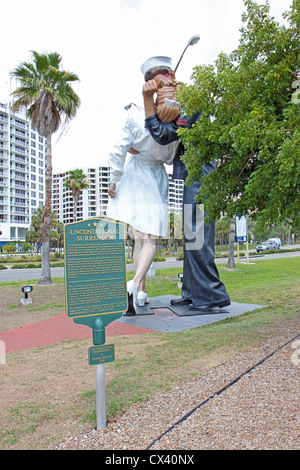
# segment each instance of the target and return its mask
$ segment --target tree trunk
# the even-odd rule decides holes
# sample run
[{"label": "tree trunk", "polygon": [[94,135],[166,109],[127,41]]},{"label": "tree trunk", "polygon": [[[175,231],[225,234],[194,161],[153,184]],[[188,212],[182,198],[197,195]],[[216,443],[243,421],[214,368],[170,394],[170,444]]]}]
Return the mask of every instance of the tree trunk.
[{"label": "tree trunk", "polygon": [[235,270],[236,266],[235,265],[234,252],[235,232],[235,217],[234,217],[230,219],[230,224],[229,243],[229,256],[228,261],[226,267],[231,269]]},{"label": "tree trunk", "polygon": [[77,222],[77,210],[79,199],[79,197],[80,195],[75,194],[77,195],[73,195],[74,203],[74,207],[73,222]]},{"label": "tree trunk", "polygon": [[52,153],[51,138],[51,134],[47,136],[47,151],[46,174],[46,192],[45,207],[43,217],[42,240],[42,270],[39,285],[45,285],[52,284],[51,274],[50,269],[50,222],[51,212],[52,190]]}]

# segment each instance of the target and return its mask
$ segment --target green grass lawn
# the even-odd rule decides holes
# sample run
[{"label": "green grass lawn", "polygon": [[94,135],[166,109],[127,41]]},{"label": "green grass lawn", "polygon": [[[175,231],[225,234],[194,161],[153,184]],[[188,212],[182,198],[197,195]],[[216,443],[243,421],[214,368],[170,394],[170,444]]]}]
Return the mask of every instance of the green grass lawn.
[{"label": "green grass lawn", "polygon": [[[220,276],[226,287],[231,297],[231,301],[257,304],[275,301],[278,298],[287,299],[291,285],[296,279],[296,286],[300,279],[300,256],[293,258],[285,258],[254,262],[253,264],[236,264],[236,271],[226,270],[224,266],[218,267]],[[165,270],[156,270],[156,277],[147,279],[149,297],[169,294],[171,295],[180,295],[180,291],[177,286],[178,284],[178,273],[183,272],[179,267]],[[132,279],[134,273],[129,273],[128,278]]]},{"label": "green grass lawn", "polygon": [[[132,404],[144,401],[155,393],[162,393],[181,382],[206,373],[208,369],[221,363],[272,336],[274,332],[299,318],[300,278],[300,257],[256,261],[254,264],[238,264],[235,271],[227,271],[223,265],[218,267],[221,278],[225,284],[232,302],[259,304],[265,307],[214,323],[184,331],[169,333],[154,333],[107,338],[106,342],[115,344],[116,357],[114,362],[106,365],[106,398],[107,418],[111,419],[118,414],[127,410]],[[87,363],[87,348],[92,345],[90,340],[68,342],[23,352],[10,353],[7,363],[3,368],[3,395],[9,403],[3,410],[0,437],[0,447],[8,444],[17,449],[21,445],[33,448],[43,448],[51,441],[58,441],[64,437],[66,421],[71,422],[68,432],[78,433],[78,423],[86,429],[95,428],[96,414],[94,370]],[[32,305],[28,315],[40,315],[45,318],[63,313],[64,297],[63,278],[57,278],[53,286],[40,288],[44,295],[39,301]],[[178,274],[182,269],[156,270],[156,277],[148,279],[148,293],[150,297],[169,294],[180,295],[178,287]],[[16,303],[13,297],[20,298],[20,283],[0,283],[0,294],[9,298],[8,305]],[[40,422],[44,426],[47,419],[48,435],[45,431],[41,438],[39,431]],[[19,308],[9,308],[8,315],[16,315]],[[61,399],[57,407],[57,401],[65,392],[68,398]],[[128,273],[128,279],[133,278],[133,273]],[[72,390],[76,383],[78,392]],[[85,376],[92,376],[88,382]],[[27,281],[32,284],[37,281]]]},{"label": "green grass lawn", "polygon": [[[232,302],[247,303],[266,305],[265,308],[246,313],[238,317],[232,317],[218,322],[193,329],[179,332],[159,334],[159,344],[152,348],[151,341],[143,347],[143,356],[127,353],[124,358],[122,353],[118,355],[113,366],[118,372],[113,380],[107,384],[108,391],[107,395],[108,399],[107,408],[108,416],[112,416],[117,412],[125,411],[132,403],[143,400],[159,389],[167,390],[175,382],[191,378],[199,372],[199,359],[219,350],[222,356],[222,350],[230,350],[234,353],[241,351],[250,345],[266,338],[274,326],[298,315],[300,311],[299,304],[296,300],[300,293],[300,257],[260,261],[255,264],[238,264],[236,271],[227,271],[221,266],[219,270],[221,279],[225,284]],[[167,295],[181,295],[177,286],[179,269],[168,269],[166,270],[156,270],[156,277],[148,279],[148,292],[149,296]],[[130,338],[120,338],[119,343],[120,351],[123,343],[130,343]],[[87,415],[87,419],[96,419],[93,406],[91,411]],[[88,393],[94,397],[94,391]],[[134,276],[130,272],[129,279]]]}]

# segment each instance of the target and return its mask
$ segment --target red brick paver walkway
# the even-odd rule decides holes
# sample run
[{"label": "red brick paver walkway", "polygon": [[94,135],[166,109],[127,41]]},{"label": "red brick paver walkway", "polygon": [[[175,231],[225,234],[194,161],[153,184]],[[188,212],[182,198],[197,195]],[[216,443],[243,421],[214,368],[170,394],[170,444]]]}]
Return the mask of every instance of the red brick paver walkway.
[{"label": "red brick paver walkway", "polygon": [[[68,318],[65,313],[47,320],[0,333],[0,341],[4,341],[6,353],[16,351],[25,350],[41,346],[45,346],[71,340],[79,340],[92,338],[92,329],[86,326],[75,324],[72,319]],[[116,321],[114,321],[105,328],[106,337],[111,336],[133,335],[143,333],[152,333],[156,331]]]}]

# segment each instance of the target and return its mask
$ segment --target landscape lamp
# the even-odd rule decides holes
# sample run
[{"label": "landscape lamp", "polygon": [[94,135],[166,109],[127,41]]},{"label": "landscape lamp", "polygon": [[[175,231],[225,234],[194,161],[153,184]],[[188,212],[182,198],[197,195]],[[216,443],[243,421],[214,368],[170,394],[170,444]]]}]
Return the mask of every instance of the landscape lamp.
[{"label": "landscape lamp", "polygon": [[22,300],[21,298],[21,303],[25,305],[32,303],[32,299],[28,298],[28,294],[33,290],[32,286],[25,286],[21,288],[21,290],[24,294],[24,298]]}]

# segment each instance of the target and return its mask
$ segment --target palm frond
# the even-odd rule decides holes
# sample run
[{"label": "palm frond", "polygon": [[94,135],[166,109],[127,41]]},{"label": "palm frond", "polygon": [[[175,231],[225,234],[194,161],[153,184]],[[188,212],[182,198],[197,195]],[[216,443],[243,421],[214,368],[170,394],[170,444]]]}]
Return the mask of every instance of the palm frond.
[{"label": "palm frond", "polygon": [[49,65],[56,68],[58,70],[60,66],[62,59],[62,58],[59,53],[55,52],[48,54]]}]

